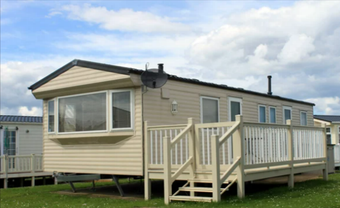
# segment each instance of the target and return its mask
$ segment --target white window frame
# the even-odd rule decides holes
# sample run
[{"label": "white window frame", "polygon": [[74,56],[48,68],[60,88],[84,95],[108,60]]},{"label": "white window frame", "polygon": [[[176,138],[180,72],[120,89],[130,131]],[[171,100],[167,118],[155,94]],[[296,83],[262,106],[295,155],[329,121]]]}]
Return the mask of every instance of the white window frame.
[{"label": "white window frame", "polygon": [[[269,106],[268,109],[268,114],[269,116],[268,123],[272,123],[273,124],[277,123],[277,112],[276,107],[272,106]],[[275,123],[271,122],[271,109],[274,109],[275,111],[275,122],[273,122]]]},{"label": "white window frame", "polygon": [[[265,105],[260,104],[259,106],[258,104],[258,122],[261,123],[268,123],[267,120],[267,106]],[[261,122],[260,119],[260,107],[264,107],[265,117],[265,122]]]},{"label": "white window frame", "polygon": [[[57,107],[58,109],[57,103],[57,99],[55,98],[53,99],[47,100],[47,133],[50,134],[55,134],[57,131],[58,126],[56,122],[57,119],[55,118],[59,116],[55,113],[58,113]],[[54,131],[49,132],[49,128],[48,130],[49,126],[49,103],[50,101],[54,101]]]},{"label": "white window frame", "polygon": [[215,101],[217,101],[218,113],[218,121],[216,122],[220,122],[220,109],[219,98],[213,97],[204,96],[200,96],[200,115],[201,123],[203,123],[203,99],[217,100]]},{"label": "white window frame", "polygon": [[[121,89],[117,90],[110,90],[109,93],[109,106],[108,106],[110,114],[109,116],[110,118],[110,131],[118,131],[129,130],[133,130],[134,128],[134,108],[135,104],[134,97],[134,90],[132,89]],[[125,128],[113,128],[112,126],[113,122],[112,101],[112,94],[118,92],[130,92],[130,106],[131,114],[130,112],[131,127]]]},{"label": "white window frame", "polygon": [[282,109],[282,114],[283,112],[282,116],[283,120],[283,124],[286,124],[285,113],[284,111],[286,110],[290,110],[290,114],[291,120],[293,119],[292,116],[292,107],[287,106],[283,106]]},{"label": "white window frame", "polygon": [[240,115],[243,115],[242,110],[242,100],[241,98],[229,97],[228,98],[228,118],[230,122],[231,120],[231,104],[232,100],[234,102],[239,102],[240,104]]},{"label": "white window frame", "polygon": [[[307,115],[307,111],[300,111],[300,125],[303,126],[308,126],[308,120]],[[302,114],[305,113],[306,115],[306,125],[302,125]]]},{"label": "white window frame", "polygon": [[[108,132],[109,126],[109,122],[108,107],[107,102],[109,98],[108,92],[107,90],[105,91],[99,91],[88,93],[84,93],[72,95],[58,97],[56,98],[57,102],[57,127],[56,131],[58,135],[73,134],[79,134],[96,133],[101,133]],[[86,95],[103,93],[105,92],[106,94],[106,129],[104,130],[86,131],[65,132],[59,132],[59,99],[74,97],[76,97]]]}]

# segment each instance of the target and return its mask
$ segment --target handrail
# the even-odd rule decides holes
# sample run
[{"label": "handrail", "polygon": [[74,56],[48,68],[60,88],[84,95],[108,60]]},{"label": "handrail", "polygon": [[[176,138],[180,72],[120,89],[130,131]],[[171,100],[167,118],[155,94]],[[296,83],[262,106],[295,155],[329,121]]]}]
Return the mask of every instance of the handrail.
[{"label": "handrail", "polygon": [[231,174],[237,167],[239,164],[241,160],[241,157],[237,157],[237,159],[226,171],[221,177],[220,179],[220,183],[218,184],[222,184]]},{"label": "handrail", "polygon": [[190,124],[182,131],[172,140],[170,146],[171,144],[170,148],[174,147],[175,144],[179,142],[182,137],[187,133],[188,133],[188,131],[192,128],[193,124]]},{"label": "handrail", "polygon": [[171,183],[175,181],[179,175],[183,173],[183,171],[193,162],[193,158],[191,155],[188,160],[172,175],[171,178],[170,183],[171,181]]},{"label": "handrail", "polygon": [[232,135],[238,128],[240,124],[240,122],[236,122],[226,133],[219,138],[219,148],[229,137],[230,139],[230,135]]}]

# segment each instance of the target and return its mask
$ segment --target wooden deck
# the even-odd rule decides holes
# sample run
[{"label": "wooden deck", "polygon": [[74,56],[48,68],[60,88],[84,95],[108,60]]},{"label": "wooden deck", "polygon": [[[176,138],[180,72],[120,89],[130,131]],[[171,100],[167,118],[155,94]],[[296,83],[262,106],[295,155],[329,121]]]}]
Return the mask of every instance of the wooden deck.
[{"label": "wooden deck", "polygon": [[[293,126],[289,120],[287,125],[251,123],[244,123],[241,116],[237,116],[236,122],[229,122],[205,124],[194,124],[192,119],[187,120],[189,124],[169,126],[149,126],[145,123],[145,196],[146,201],[151,198],[150,179],[164,179],[164,198],[166,205],[172,201],[201,201],[208,202],[221,200],[221,196],[233,183],[237,184],[239,198],[243,198],[245,194],[244,182],[282,176],[288,176],[288,187],[294,187],[294,174],[312,171],[323,170],[324,180],[328,179],[327,164],[327,152],[325,128],[301,126]],[[177,180],[186,180],[185,185],[177,190],[171,190],[172,183]],[[211,193],[211,197],[199,197],[200,193]],[[201,183],[211,184],[209,188],[205,185],[201,187]],[[190,193],[188,197],[185,193]]]},{"label": "wooden deck", "polygon": [[43,156],[41,155],[37,155],[34,154],[30,155],[24,155],[10,156],[6,155],[0,157],[1,161],[0,170],[0,179],[3,179],[4,183],[4,188],[8,188],[8,179],[15,178],[25,178],[30,177],[32,178],[31,183],[32,186],[35,186],[35,177],[39,177],[52,176],[52,172],[44,172],[42,168],[42,164]]}]

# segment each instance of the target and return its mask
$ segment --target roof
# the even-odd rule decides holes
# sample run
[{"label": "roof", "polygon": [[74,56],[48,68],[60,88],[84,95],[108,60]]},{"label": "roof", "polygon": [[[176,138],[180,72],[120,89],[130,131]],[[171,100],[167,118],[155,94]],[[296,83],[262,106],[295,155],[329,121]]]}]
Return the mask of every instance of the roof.
[{"label": "roof", "polygon": [[[58,76],[74,66],[78,66],[96,69],[111,72],[129,75],[130,74],[136,74],[140,75],[145,71],[143,70],[137,69],[106,64],[93,62],[82,60],[75,59],[52,73],[29,87],[28,89],[32,90],[32,91],[38,88],[44,84]],[[282,100],[314,106],[316,104],[312,103],[298,100],[282,97],[275,95],[270,95],[263,93],[242,89],[244,88],[235,88],[224,84],[220,84],[205,82],[196,79],[192,79],[180,77],[173,75],[168,75],[169,80],[174,80],[189,83],[200,85],[208,86],[217,88],[230,90],[244,93],[256,95],[264,97],[277,99]]]},{"label": "roof", "polygon": [[23,116],[7,115],[0,115],[0,122],[15,122],[32,123],[42,123],[42,117],[38,116]]},{"label": "roof", "polygon": [[314,115],[314,118],[317,119],[330,122],[340,122],[340,115]]}]

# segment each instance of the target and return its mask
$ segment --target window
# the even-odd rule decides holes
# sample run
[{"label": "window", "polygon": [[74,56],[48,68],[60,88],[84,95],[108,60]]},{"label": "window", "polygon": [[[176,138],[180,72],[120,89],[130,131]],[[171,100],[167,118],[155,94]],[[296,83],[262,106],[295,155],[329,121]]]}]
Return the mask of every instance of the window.
[{"label": "window", "polygon": [[132,120],[133,122],[132,113],[133,104],[132,101],[132,92],[130,91],[112,91],[112,101],[111,99],[112,105],[112,129],[124,129],[128,128],[128,129],[132,128]]},{"label": "window", "polygon": [[269,107],[269,122],[272,123],[276,123],[276,108],[274,107]]},{"label": "window", "polygon": [[307,113],[305,112],[300,112],[300,125],[303,126],[307,126]]},{"label": "window", "polygon": [[219,101],[217,98],[205,97],[201,97],[201,122],[204,123],[210,123],[219,122]]},{"label": "window", "polygon": [[58,128],[59,132],[79,132],[98,131],[102,131],[107,129],[107,116],[106,103],[107,92],[101,92],[99,93],[95,93],[64,97],[58,99],[58,114],[59,126]]},{"label": "window", "polygon": [[292,109],[291,107],[283,106],[283,122],[285,125],[287,120],[291,120],[292,118]]},{"label": "window", "polygon": [[259,117],[259,122],[262,123],[266,123],[266,106],[262,105],[259,105],[259,111],[258,109]]},{"label": "window", "polygon": [[48,102],[48,132],[54,132],[55,130],[55,121],[54,123],[55,115],[54,117],[55,111],[55,101],[53,100],[49,101]]},{"label": "window", "polygon": [[230,97],[229,100],[229,121],[235,121],[236,119],[236,115],[242,115],[242,99],[238,98],[234,98]]},{"label": "window", "polygon": [[329,128],[326,128],[326,134],[327,144],[331,144],[332,143],[331,136],[331,128],[327,127]]}]

